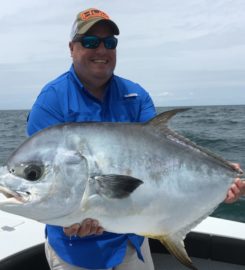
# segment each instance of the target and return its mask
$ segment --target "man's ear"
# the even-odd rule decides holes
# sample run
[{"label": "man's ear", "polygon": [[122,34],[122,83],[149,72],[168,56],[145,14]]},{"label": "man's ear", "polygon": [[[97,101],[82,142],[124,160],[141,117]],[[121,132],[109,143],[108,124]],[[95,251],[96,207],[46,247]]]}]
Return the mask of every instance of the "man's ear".
[{"label": "man's ear", "polygon": [[69,42],[69,47],[71,55],[72,56],[74,45],[74,43],[73,42]]}]

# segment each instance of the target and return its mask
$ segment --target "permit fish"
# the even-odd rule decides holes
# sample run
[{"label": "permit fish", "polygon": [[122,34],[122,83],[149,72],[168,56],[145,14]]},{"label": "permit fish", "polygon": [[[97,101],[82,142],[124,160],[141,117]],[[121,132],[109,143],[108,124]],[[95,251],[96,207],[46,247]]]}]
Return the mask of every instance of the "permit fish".
[{"label": "permit fish", "polygon": [[96,122],[82,123],[67,123],[47,128],[29,138],[11,155],[6,164],[0,170],[0,192],[3,196],[0,202],[0,210],[30,218],[46,224],[57,225],[66,227],[79,222],[86,218],[93,218],[99,220],[101,226],[107,231],[118,233],[134,233],[158,240],[183,264],[191,269],[197,269],[193,264],[185,249],[183,240],[188,232],[210,214],[224,199],[229,188],[235,177],[240,176],[243,172],[227,161],[208,150],[197,145],[169,128],[167,124],[170,119],[179,112],[183,112],[187,109],[176,109],[160,114],[146,123],[100,123]]}]

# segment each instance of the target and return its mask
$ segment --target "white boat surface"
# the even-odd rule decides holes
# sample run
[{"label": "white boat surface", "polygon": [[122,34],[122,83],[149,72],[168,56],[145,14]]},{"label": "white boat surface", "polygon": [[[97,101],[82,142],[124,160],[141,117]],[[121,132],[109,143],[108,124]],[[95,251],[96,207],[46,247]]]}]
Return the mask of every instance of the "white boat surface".
[{"label": "white boat surface", "polygon": [[[208,217],[188,234],[186,244],[187,250],[195,265],[200,270],[204,269],[227,270],[225,269],[240,270],[245,269],[245,238],[245,223],[236,222],[212,217]],[[33,262],[35,265],[35,270],[48,270],[43,251],[43,242],[45,241],[44,230],[44,224],[25,218],[0,211],[0,241],[1,245],[0,252],[0,270],[11,270],[24,269],[26,270],[33,269]],[[178,262],[173,256],[169,255],[158,241],[154,240],[150,242],[156,270],[165,269],[163,270],[187,269]]]},{"label": "white boat surface", "polygon": [[0,246],[1,244],[0,253],[0,260],[4,258],[14,254],[28,248],[44,242],[45,240],[44,229],[45,225],[35,221],[19,216],[0,211]]}]

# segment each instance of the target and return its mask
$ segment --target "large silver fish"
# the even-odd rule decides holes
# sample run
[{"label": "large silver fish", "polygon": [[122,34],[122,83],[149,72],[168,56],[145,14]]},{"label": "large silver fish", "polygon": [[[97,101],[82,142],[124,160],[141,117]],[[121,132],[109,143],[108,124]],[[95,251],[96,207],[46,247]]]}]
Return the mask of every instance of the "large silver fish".
[{"label": "large silver fish", "polygon": [[134,233],[152,238],[159,239],[178,260],[192,269],[196,269],[185,251],[183,240],[188,232],[210,214],[225,197],[228,189],[235,177],[241,174],[240,170],[235,168],[227,161],[200,147],[169,129],[166,122],[175,114],[186,109],[177,109],[163,113],[146,123],[78,123],[64,124],[45,129],[25,141],[10,157],[5,167],[0,169],[0,191],[6,198],[0,201],[0,209],[12,213],[27,217],[48,224],[67,226],[80,222],[86,218],[93,218],[98,219],[105,230],[118,233]]}]

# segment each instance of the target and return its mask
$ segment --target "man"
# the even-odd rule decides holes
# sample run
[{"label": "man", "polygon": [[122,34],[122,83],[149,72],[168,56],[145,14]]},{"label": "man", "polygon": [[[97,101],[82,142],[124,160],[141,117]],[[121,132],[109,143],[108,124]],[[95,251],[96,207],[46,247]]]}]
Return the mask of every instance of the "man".
[{"label": "man", "polygon": [[[30,135],[46,127],[65,122],[99,121],[124,122],[144,122],[154,117],[156,113],[152,100],[146,91],[139,85],[119,77],[113,74],[116,63],[116,52],[117,40],[114,35],[119,35],[119,29],[106,13],[96,9],[89,9],[78,14],[73,26],[69,45],[73,63],[70,70],[48,84],[43,88],[34,105],[30,114],[28,124],[28,134]],[[68,228],[47,225],[46,230],[47,237],[46,248],[46,254],[51,270],[107,269],[126,270],[154,270],[149,247],[148,240],[133,234],[117,234],[105,232],[97,220],[87,219]],[[228,193],[226,201],[231,202],[238,198],[245,186],[238,178]]]},{"label": "man", "polygon": [[[42,90],[35,103],[30,114],[27,127],[29,136],[46,127],[60,123],[67,122],[97,121],[114,122],[144,122],[155,116],[156,112],[152,101],[147,92],[139,85],[119,77],[113,74],[116,63],[116,52],[117,40],[114,35],[119,35],[119,30],[116,24],[110,20],[108,14],[96,9],[89,9],[78,14],[72,28],[70,47],[73,64],[70,70],[45,86]],[[111,269],[124,270],[128,269],[149,270],[154,269],[149,248],[148,240],[133,234],[115,234],[103,231],[96,220],[87,219],[81,223],[65,229],[55,226],[46,226],[46,232],[47,236],[46,251],[48,261],[52,270],[83,269]]]}]

